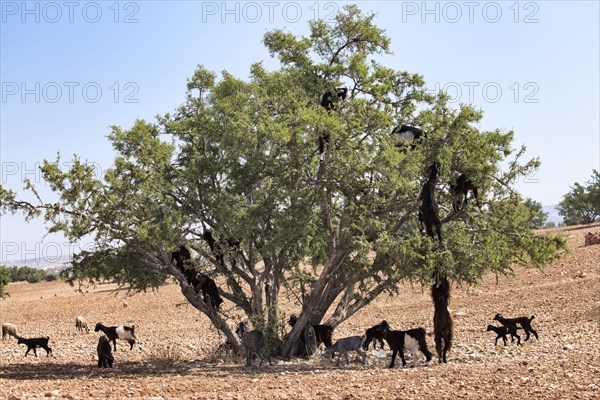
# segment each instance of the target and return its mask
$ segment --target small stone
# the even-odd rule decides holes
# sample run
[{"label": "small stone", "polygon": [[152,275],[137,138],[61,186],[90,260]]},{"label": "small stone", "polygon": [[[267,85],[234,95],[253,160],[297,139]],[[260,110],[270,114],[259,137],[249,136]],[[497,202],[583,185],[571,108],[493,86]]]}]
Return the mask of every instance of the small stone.
[{"label": "small stone", "polygon": [[565,344],[562,349],[565,350],[572,350],[573,348],[574,347],[570,344]]}]

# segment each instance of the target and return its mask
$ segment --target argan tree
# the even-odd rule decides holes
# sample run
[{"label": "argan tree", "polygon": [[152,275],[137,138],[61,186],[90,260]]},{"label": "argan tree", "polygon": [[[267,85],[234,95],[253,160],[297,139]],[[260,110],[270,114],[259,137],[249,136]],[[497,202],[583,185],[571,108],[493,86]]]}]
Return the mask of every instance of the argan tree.
[{"label": "argan tree", "polygon": [[[481,131],[476,127],[483,113],[465,105],[452,110],[445,94],[429,95],[421,75],[394,70],[381,64],[389,52],[390,40],[373,22],[374,16],[362,14],[356,6],[346,6],[333,25],[311,20],[309,37],[297,37],[279,30],[265,34],[264,44],[281,65],[273,72],[256,62],[245,80],[224,72],[219,77],[200,65],[187,83],[187,100],[174,113],[162,115],[154,123],[138,120],[129,130],[114,126],[109,137],[116,154],[114,164],[100,180],[94,177],[94,169],[76,157],[69,170],[61,171],[59,160],[43,162],[41,174],[58,196],[57,202],[24,201],[11,191],[0,189],[2,212],[23,212],[27,219],[43,216],[53,232],[62,232],[73,242],[92,235],[97,248],[75,255],[69,277],[71,281],[112,279],[134,290],[153,288],[172,276],[181,287],[183,296],[239,347],[239,340],[232,331],[234,313],[241,311],[274,340],[284,357],[303,353],[302,335],[307,324],[326,323],[335,327],[385,292],[394,293],[399,282],[407,278],[429,285],[435,273],[443,273],[456,282],[476,283],[484,273],[510,274],[515,266],[540,266],[556,257],[565,244],[560,239],[534,235],[527,224],[528,211],[512,184],[539,166],[539,160],[520,161],[524,149],[512,149],[513,132]],[[427,168],[436,160],[441,166],[438,191],[444,242],[435,243],[421,233],[418,222],[419,196]],[[170,257],[183,244],[198,255],[185,265],[215,280],[226,303],[218,309],[213,308]],[[481,189],[481,210],[470,203],[454,212],[454,195],[449,188],[462,173]],[[298,322],[287,336],[279,337],[280,299],[284,290],[298,299]],[[391,132],[398,124],[418,125],[428,135],[410,144]],[[349,89],[345,100],[336,98],[328,111],[319,104],[323,94],[343,86]],[[509,157],[508,171],[498,166]],[[37,193],[29,181],[25,189]],[[323,153],[317,150],[322,139]]]},{"label": "argan tree", "polygon": [[527,207],[529,214],[528,222],[528,226],[533,229],[538,229],[544,227],[545,224],[548,217],[548,213],[543,210],[543,204],[530,198],[526,198],[524,201],[525,206]]},{"label": "argan tree", "polygon": [[590,180],[585,186],[577,182],[571,187],[571,191],[565,195],[557,207],[560,215],[564,217],[564,221],[566,225],[584,224],[589,224],[594,222],[600,220],[600,173],[594,169]]}]

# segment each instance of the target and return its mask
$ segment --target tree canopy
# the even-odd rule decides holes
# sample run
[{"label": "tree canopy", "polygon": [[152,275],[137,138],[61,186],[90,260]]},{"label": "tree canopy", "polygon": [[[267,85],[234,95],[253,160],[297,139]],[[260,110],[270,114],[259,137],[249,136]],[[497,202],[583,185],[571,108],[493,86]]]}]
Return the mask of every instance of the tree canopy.
[{"label": "tree canopy", "polygon": [[600,220],[600,174],[597,170],[593,170],[591,179],[585,186],[576,182],[571,188],[571,191],[565,195],[557,207],[560,215],[564,218],[565,225],[588,224]]},{"label": "tree canopy", "polygon": [[543,210],[543,206],[541,202],[536,201],[530,198],[525,198],[524,203],[527,208],[529,213],[528,222],[528,226],[533,229],[538,229],[544,227],[546,223],[548,217],[548,213]]},{"label": "tree canopy", "polygon": [[[113,126],[109,139],[116,153],[114,164],[101,179],[96,177],[94,169],[76,157],[67,171],[59,169],[59,159],[42,163],[41,172],[59,198],[56,202],[26,202],[11,191],[0,188],[1,212],[22,212],[27,219],[43,216],[50,224],[49,231],[60,231],[73,241],[92,234],[97,248],[74,255],[70,281],[112,279],[136,291],[160,286],[168,276],[176,279],[186,299],[239,347],[231,321],[241,310],[277,344],[285,357],[299,353],[297,344],[306,324],[323,321],[335,327],[384,292],[394,293],[398,283],[407,278],[427,285],[440,270],[454,281],[475,285],[484,273],[511,274],[516,265],[540,267],[557,257],[566,246],[562,238],[534,235],[528,225],[529,209],[514,188],[515,181],[539,167],[539,160],[522,161],[525,148],[512,148],[513,132],[479,130],[483,112],[468,105],[451,108],[446,94],[429,95],[421,75],[392,69],[381,64],[389,50],[390,40],[373,22],[375,15],[365,15],[352,4],[339,13],[334,24],[311,20],[309,37],[297,37],[278,29],[265,34],[264,44],[281,65],[270,72],[259,62],[252,65],[248,79],[238,79],[226,71],[218,75],[199,65],[187,83],[187,100],[174,112],[159,116],[155,122],[137,120],[130,129]],[[419,198],[429,165],[436,161],[441,165],[437,194],[443,231],[443,243],[438,245],[420,232],[418,220]],[[172,260],[171,253],[183,244],[197,255],[187,264],[216,282],[226,304],[217,311],[208,304]],[[469,203],[454,211],[455,195],[450,188],[463,173],[480,189],[481,209]],[[290,333],[283,338],[278,335],[281,318],[280,295],[297,296],[298,321]],[[418,127],[428,134],[409,147],[391,131],[400,123]],[[346,99],[336,99],[330,111],[320,105],[321,95],[344,85],[349,90]],[[318,140],[326,140],[322,155],[318,150]],[[28,181],[25,189],[36,192]],[[507,160],[508,170],[499,168]]]}]

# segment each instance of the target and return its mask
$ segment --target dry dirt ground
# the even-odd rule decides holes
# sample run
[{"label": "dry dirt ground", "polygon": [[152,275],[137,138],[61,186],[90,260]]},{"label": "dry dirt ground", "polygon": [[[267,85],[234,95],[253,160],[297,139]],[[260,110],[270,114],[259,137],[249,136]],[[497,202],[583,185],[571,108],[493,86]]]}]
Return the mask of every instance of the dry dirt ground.
[{"label": "dry dirt ground", "polygon": [[[47,358],[43,350],[38,351],[38,358],[24,357],[25,347],[12,339],[0,342],[0,399],[47,398],[82,399],[122,398],[275,399],[362,399],[375,398],[398,399],[518,399],[600,399],[600,245],[583,247],[585,233],[600,231],[600,226],[554,229],[567,235],[573,252],[544,270],[518,270],[515,277],[488,276],[475,288],[453,286],[450,306],[455,317],[455,341],[447,365],[432,364],[411,369],[387,369],[391,352],[383,359],[371,352],[364,367],[356,359],[338,368],[330,360],[319,357],[310,360],[274,361],[273,365],[246,368],[240,359],[216,356],[216,347],[224,340],[200,313],[190,306],[175,306],[184,300],[175,284],[163,287],[157,292],[130,296],[111,285],[100,285],[82,294],[61,282],[8,285],[10,297],[0,302],[0,320],[14,323],[24,337],[49,336],[54,355]],[[405,284],[397,297],[379,299],[335,330],[333,339],[363,333],[366,328],[386,319],[395,330],[421,326],[432,333],[433,307],[426,288]],[[75,315],[84,315],[92,328],[95,323],[135,325],[143,346],[130,351],[126,342],[118,342],[114,369],[102,370],[96,367],[97,333],[77,333],[74,328]],[[494,344],[495,335],[484,330],[498,311],[506,316],[535,315],[533,327],[539,331],[540,341],[533,338],[522,346]],[[291,300],[284,306],[293,312],[295,306]],[[428,346],[433,350],[433,337],[428,335]]]}]

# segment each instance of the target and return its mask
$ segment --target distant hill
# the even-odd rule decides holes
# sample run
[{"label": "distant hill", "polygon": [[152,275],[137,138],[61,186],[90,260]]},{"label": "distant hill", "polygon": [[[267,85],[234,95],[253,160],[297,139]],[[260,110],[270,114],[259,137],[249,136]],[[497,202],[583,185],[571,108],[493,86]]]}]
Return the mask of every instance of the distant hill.
[{"label": "distant hill", "polygon": [[549,205],[543,206],[543,211],[547,213],[548,213],[547,223],[548,222],[553,222],[557,224],[558,225],[563,223],[563,217],[558,214],[557,205],[557,204],[553,205]]},{"label": "distant hill", "polygon": [[24,267],[25,266],[29,267],[43,270],[47,271],[52,270],[61,270],[66,268],[70,266],[70,256],[64,255],[66,256],[47,258],[34,258],[22,260],[10,260],[2,262],[3,265],[10,266]]}]

